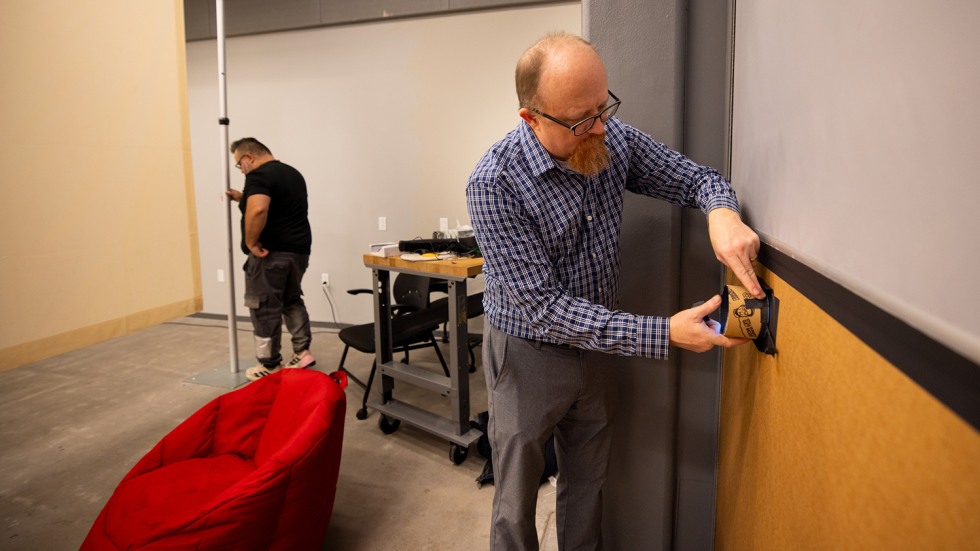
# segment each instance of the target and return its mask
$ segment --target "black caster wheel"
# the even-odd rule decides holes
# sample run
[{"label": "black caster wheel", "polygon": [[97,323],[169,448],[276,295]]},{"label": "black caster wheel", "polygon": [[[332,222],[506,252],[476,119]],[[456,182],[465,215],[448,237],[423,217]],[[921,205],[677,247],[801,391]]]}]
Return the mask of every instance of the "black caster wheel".
[{"label": "black caster wheel", "polygon": [[360,408],[356,413],[356,418],[359,420],[363,420],[367,418],[368,414],[367,409],[365,408]]},{"label": "black caster wheel", "polygon": [[382,414],[379,419],[379,426],[381,430],[384,434],[392,434],[399,428],[400,424],[400,420],[396,419],[389,418],[385,415]]},{"label": "black caster wheel", "polygon": [[464,447],[457,444],[453,443],[450,448],[449,456],[454,465],[459,465],[464,462],[468,454],[468,447]]}]

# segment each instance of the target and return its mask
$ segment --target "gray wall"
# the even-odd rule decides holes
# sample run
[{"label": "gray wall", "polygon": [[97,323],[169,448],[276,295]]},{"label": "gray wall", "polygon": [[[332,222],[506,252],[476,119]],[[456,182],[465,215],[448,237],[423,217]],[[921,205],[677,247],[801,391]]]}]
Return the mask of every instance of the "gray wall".
[{"label": "gray wall", "polygon": [[975,322],[980,305],[974,277],[980,270],[976,239],[980,232],[980,217],[975,212],[980,200],[980,183],[976,167],[980,141],[980,2],[969,0],[939,0],[932,2],[869,0],[857,4],[739,0],[736,45],[732,167],[733,183],[747,207],[750,223],[774,246],[974,361],[980,361],[980,326]]},{"label": "gray wall", "polygon": [[[694,354],[673,350],[667,362],[609,357],[617,382],[619,406],[610,475],[605,494],[604,537],[611,548],[673,549],[712,549],[713,535],[720,369],[720,353]],[[610,87],[625,101],[618,116],[673,148],[724,172],[727,168],[731,21],[727,2],[614,0],[584,1],[583,26],[589,39],[597,46],[609,70]],[[622,241],[623,284],[621,307],[632,312],[668,315],[719,292],[723,275],[708,242],[704,214],[629,194],[626,200]]]}]

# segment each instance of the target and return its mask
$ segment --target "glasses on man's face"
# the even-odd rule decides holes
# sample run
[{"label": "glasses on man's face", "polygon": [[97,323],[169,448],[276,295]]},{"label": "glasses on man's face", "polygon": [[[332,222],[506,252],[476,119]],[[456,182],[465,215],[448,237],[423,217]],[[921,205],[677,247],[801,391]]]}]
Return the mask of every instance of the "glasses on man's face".
[{"label": "glasses on man's face", "polygon": [[597,120],[601,120],[604,123],[611,117],[615,115],[622,101],[610,91],[608,91],[609,96],[615,101],[606,107],[598,114],[580,121],[574,124],[569,124],[534,108],[530,108],[530,110],[554,122],[571,130],[574,136],[581,136],[591,130]]},{"label": "glasses on man's face", "polygon": [[236,169],[241,170],[241,163],[244,158],[249,155],[245,154],[247,155],[242,155],[242,156],[235,165],[234,165]]}]

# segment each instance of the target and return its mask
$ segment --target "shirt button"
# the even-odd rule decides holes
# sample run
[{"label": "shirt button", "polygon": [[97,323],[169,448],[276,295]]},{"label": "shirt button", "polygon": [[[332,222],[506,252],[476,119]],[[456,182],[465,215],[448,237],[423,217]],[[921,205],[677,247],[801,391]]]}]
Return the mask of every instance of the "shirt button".
[{"label": "shirt button", "polygon": [[597,254],[593,252],[592,255],[592,256],[595,260],[597,258]]},{"label": "shirt button", "polygon": [[588,220],[586,221],[592,221],[593,219],[594,218],[590,215],[588,215],[586,219]]}]

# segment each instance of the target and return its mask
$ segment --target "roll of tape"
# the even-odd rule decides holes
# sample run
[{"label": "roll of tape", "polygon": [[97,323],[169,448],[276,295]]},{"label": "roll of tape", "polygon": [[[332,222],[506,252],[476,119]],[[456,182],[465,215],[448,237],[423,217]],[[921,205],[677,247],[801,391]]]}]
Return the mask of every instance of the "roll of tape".
[{"label": "roll of tape", "polygon": [[744,287],[735,285],[728,285],[725,292],[722,296],[722,303],[720,311],[723,322],[722,333],[727,336],[752,339],[756,339],[762,332],[765,325],[768,321],[767,301],[755,299]]}]

